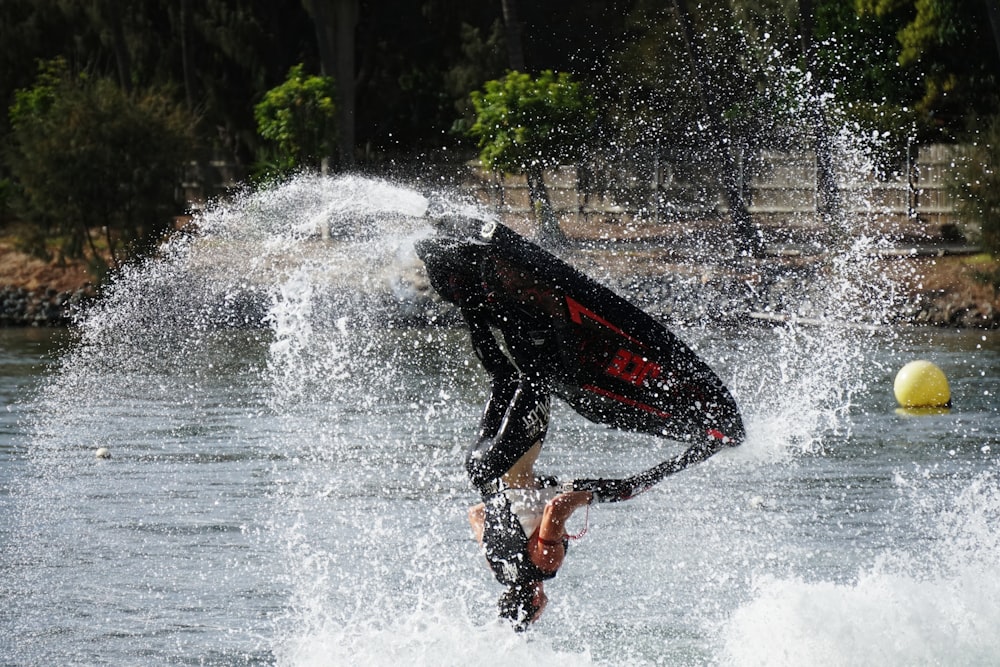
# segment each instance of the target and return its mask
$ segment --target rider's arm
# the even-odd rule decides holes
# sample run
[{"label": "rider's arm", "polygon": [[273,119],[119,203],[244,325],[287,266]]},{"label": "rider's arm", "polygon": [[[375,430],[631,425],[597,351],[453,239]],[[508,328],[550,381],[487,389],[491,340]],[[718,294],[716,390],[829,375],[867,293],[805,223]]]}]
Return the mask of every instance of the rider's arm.
[{"label": "rider's arm", "polygon": [[566,536],[565,523],[578,508],[590,504],[593,495],[588,491],[575,491],[558,495],[546,504],[538,530],[538,539],[530,541],[528,547],[532,562],[543,572],[553,572],[559,568],[565,556],[565,546],[563,542]]},{"label": "rider's arm", "polygon": [[644,471],[623,479],[575,479],[564,484],[564,490],[585,490],[593,492],[595,503],[616,502],[627,500],[659,483],[666,477],[690,466],[705,461],[727,443],[714,437],[710,439],[694,444],[681,454]]},{"label": "rider's arm", "polygon": [[598,503],[617,502],[629,499],[635,495],[637,491],[636,486],[632,483],[631,478],[625,479],[610,479],[600,478],[598,479],[574,479],[564,484],[564,490],[587,491],[593,493],[593,501]]},{"label": "rider's arm", "polygon": [[482,543],[484,527],[484,520],[485,506],[482,502],[468,509],[468,518],[477,542]]},{"label": "rider's arm", "polygon": [[493,377],[509,377],[516,374],[516,369],[497,341],[486,318],[478,310],[467,308],[461,308],[460,311],[468,326],[474,350],[485,370]]}]

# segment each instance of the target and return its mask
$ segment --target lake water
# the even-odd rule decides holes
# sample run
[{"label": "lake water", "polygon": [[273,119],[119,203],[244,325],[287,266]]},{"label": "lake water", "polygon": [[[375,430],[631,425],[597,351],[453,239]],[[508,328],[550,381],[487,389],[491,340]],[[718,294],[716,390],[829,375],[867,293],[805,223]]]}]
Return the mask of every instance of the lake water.
[{"label": "lake water", "polygon": [[[550,606],[532,632],[516,635],[495,621],[496,585],[472,539],[464,513],[476,500],[464,476],[462,451],[474,435],[487,386],[462,329],[392,325],[373,306],[324,289],[347,275],[379,282],[416,231],[397,219],[421,214],[421,198],[408,189],[356,179],[336,182],[334,190],[302,182],[207,213],[192,242],[177,242],[155,261],[127,272],[72,331],[0,330],[0,663],[15,665],[517,665],[530,661],[558,665],[980,665],[1000,663],[1000,583],[994,573],[1000,544],[1000,333],[846,327],[686,328],[677,331],[729,384],[746,417],[748,441],[626,503],[594,506],[570,526],[587,534],[572,544],[564,567],[548,587]],[[679,451],[672,442],[597,427],[557,403],[540,469],[562,477],[627,475]],[[934,361],[950,378],[954,407],[943,414],[898,414],[891,390],[895,371],[916,357]],[[327,219],[360,209],[371,225],[373,212],[389,211],[393,233],[380,232],[317,255],[307,238],[318,215]],[[839,313],[857,308],[849,289],[829,295]],[[263,315],[240,305],[248,292],[266,296]],[[113,458],[94,457],[103,445]]]}]

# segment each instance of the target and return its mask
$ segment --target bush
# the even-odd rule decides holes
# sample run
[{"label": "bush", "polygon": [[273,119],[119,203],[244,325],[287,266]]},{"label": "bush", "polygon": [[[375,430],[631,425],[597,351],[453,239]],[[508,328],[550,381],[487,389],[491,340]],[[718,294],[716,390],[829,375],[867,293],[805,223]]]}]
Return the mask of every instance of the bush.
[{"label": "bush", "polygon": [[980,241],[984,249],[995,256],[1000,257],[1000,114],[989,119],[984,130],[980,134],[959,171],[959,179],[957,185],[960,211],[967,219],[978,223],[980,230]]},{"label": "bush", "polygon": [[569,74],[544,71],[537,78],[515,71],[498,80],[487,81],[482,91],[475,91],[470,95],[477,119],[467,133],[477,140],[481,161],[487,168],[508,173],[524,174],[537,165],[544,167],[576,162],[581,157],[595,114],[593,101]]},{"label": "bush", "polygon": [[[952,187],[958,199],[958,210],[965,219],[979,226],[979,241],[983,249],[995,258],[1000,259],[1000,114],[990,118],[969,151],[964,155]],[[1000,291],[1000,270],[976,272],[977,278],[982,282],[992,285],[995,290]]]},{"label": "bush", "polygon": [[261,102],[255,106],[254,111],[258,134],[267,142],[258,165],[258,173],[288,174],[300,168],[319,168],[323,159],[334,153],[336,138],[336,113],[334,80],[329,77],[304,75],[302,63],[291,68],[284,83],[268,91]]},{"label": "bush", "polygon": [[72,74],[60,59],[42,64],[33,88],[18,90],[10,113],[12,143],[6,159],[21,194],[20,217],[42,229],[46,235],[64,237],[60,250],[65,257],[78,258],[88,255],[98,268],[117,265],[134,254],[150,252],[170,225],[178,208],[175,193],[180,167],[192,149],[195,119],[163,93],[149,91],[126,94],[113,80]]},{"label": "bush", "polygon": [[555,246],[566,241],[555,217],[543,179],[543,169],[560,165],[577,163],[583,156],[596,115],[594,101],[569,74],[544,71],[536,78],[512,70],[504,78],[486,82],[483,91],[473,91],[471,99],[475,112],[475,122],[466,133],[476,139],[482,164],[493,171],[526,175],[533,210],[540,225],[540,238],[546,245]]}]

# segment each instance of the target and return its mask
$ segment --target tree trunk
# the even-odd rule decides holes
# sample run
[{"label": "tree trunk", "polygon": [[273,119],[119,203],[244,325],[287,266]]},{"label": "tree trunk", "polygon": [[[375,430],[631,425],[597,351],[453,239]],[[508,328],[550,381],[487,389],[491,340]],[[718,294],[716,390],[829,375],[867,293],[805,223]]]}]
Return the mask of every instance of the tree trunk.
[{"label": "tree trunk", "polygon": [[111,0],[104,6],[107,12],[106,19],[109,23],[111,29],[112,47],[114,53],[119,74],[120,85],[126,93],[131,93],[132,89],[130,57],[124,33],[120,0]]},{"label": "tree trunk", "polygon": [[741,250],[755,258],[763,253],[760,239],[753,227],[744,194],[744,177],[734,150],[735,143],[730,136],[718,107],[714,90],[701,65],[705,60],[700,43],[694,32],[693,24],[686,0],[672,0],[683,32],[689,62],[700,91],[700,102],[709,124],[709,128],[723,163],[721,178],[734,228],[742,246]]},{"label": "tree trunk", "polygon": [[830,133],[822,107],[820,91],[816,88],[815,54],[812,44],[814,0],[799,0],[799,27],[802,53],[807,72],[813,74],[807,80],[810,116],[814,137],[814,147],[816,158],[817,213],[827,229],[832,230],[842,223],[842,206],[833,163],[833,152],[830,140]]},{"label": "tree trunk", "polygon": [[988,14],[994,40],[997,50],[998,57],[1000,57],[1000,4],[995,0],[984,0]]},{"label": "tree trunk", "polygon": [[341,168],[350,168],[354,165],[356,85],[355,76],[355,30],[358,18],[358,0],[303,0],[304,6],[314,21],[323,74],[334,78],[337,90],[338,142],[338,162]]},{"label": "tree trunk", "polygon": [[192,81],[192,72],[190,46],[189,42],[190,0],[181,0],[179,4],[179,25],[182,68],[185,95],[188,111],[194,110],[194,89]]},{"label": "tree trunk", "polygon": [[337,28],[336,77],[338,82],[339,100],[338,136],[339,158],[341,166],[345,168],[354,168],[356,87],[355,82],[355,31],[358,19],[358,0],[337,0],[336,23]]},{"label": "tree trunk", "polygon": [[542,245],[551,248],[558,248],[564,246],[567,242],[567,238],[560,227],[551,203],[543,177],[543,169],[539,166],[533,166],[526,173],[526,178],[529,190],[529,199],[534,216],[539,226],[539,240]]},{"label": "tree trunk", "polygon": [[508,55],[508,63],[511,70],[525,72],[525,67],[522,37],[522,27],[518,15],[517,0],[501,0],[505,29],[505,38]]}]

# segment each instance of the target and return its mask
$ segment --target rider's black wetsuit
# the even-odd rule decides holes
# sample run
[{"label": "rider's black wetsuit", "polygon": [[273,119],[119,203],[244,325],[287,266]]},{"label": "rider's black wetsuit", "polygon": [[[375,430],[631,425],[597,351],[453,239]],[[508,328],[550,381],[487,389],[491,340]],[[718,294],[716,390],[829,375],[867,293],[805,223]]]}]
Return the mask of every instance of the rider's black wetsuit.
[{"label": "rider's black wetsuit", "polygon": [[[462,309],[463,315],[469,327],[474,348],[484,368],[492,377],[491,392],[481,420],[479,437],[466,452],[466,468],[470,479],[482,496],[484,504],[483,543],[486,557],[498,581],[508,586],[548,579],[556,575],[541,570],[531,561],[528,550],[529,542],[538,536],[525,534],[520,518],[512,509],[511,501],[500,480],[520,458],[546,436],[550,405],[550,390],[543,373],[535,368],[525,372],[516,367],[500,347],[487,322],[472,309]],[[531,344],[530,341],[508,341],[508,344]],[[555,480],[544,480],[551,486]]]},{"label": "rider's black wetsuit", "polygon": [[[555,573],[544,573],[531,563],[527,548],[532,535],[526,535],[503,487],[502,478],[519,459],[546,435],[552,388],[545,362],[558,353],[552,344],[552,331],[506,330],[503,338],[510,355],[501,348],[491,328],[488,304],[490,297],[479,273],[480,249],[476,244],[444,238],[432,238],[417,243],[417,252],[424,259],[432,286],[443,298],[459,307],[471,333],[474,349],[484,368],[492,376],[491,393],[482,417],[479,438],[467,449],[465,465],[470,479],[483,498],[485,509],[483,542],[487,557],[498,580],[510,586],[553,577]],[[710,435],[710,439],[693,444],[681,455],[626,479],[577,479],[568,484],[566,490],[591,490],[596,502],[613,502],[628,499],[657,483],[666,476],[708,458],[724,444]]]},{"label": "rider's black wetsuit", "polygon": [[544,439],[547,431],[550,406],[550,388],[543,373],[538,369],[520,370],[501,349],[487,322],[474,311],[463,308],[462,312],[470,331],[474,349],[484,368],[492,377],[490,395],[481,419],[479,437],[469,448],[466,454],[466,468],[472,483],[484,496],[497,490],[496,485],[502,476],[536,443]]},{"label": "rider's black wetsuit", "polygon": [[[485,370],[492,378],[490,395],[481,420],[479,438],[467,450],[466,465],[471,482],[484,496],[496,491],[499,480],[535,443],[543,439],[547,430],[551,388],[545,363],[545,358],[555,353],[550,342],[551,332],[522,329],[506,334],[504,341],[511,355],[502,349],[491,327],[488,304],[490,296],[478,272],[481,247],[445,238],[432,237],[418,242],[415,247],[419,255],[424,259],[431,284],[444,299],[458,306],[469,330],[475,352]],[[510,357],[520,359],[518,366]]]},{"label": "rider's black wetsuit", "polygon": [[[530,558],[529,549],[531,541],[539,539],[537,528],[530,536],[525,533],[519,516],[513,509],[509,491],[502,490],[484,497],[483,545],[486,558],[497,580],[508,587],[553,578],[557,572],[546,572],[537,567]],[[564,548],[568,548],[568,539],[564,538],[562,543]]]}]

